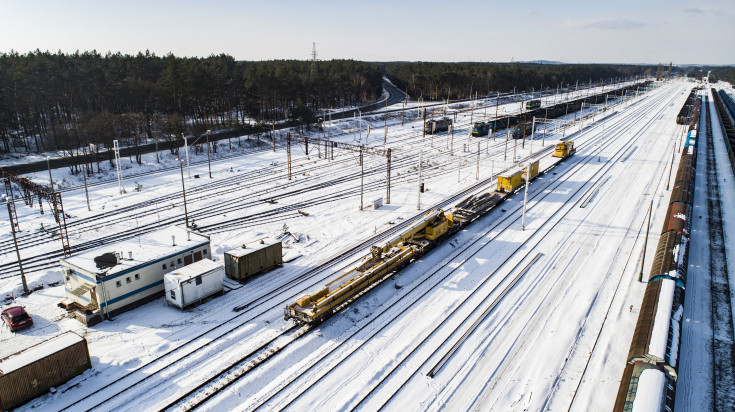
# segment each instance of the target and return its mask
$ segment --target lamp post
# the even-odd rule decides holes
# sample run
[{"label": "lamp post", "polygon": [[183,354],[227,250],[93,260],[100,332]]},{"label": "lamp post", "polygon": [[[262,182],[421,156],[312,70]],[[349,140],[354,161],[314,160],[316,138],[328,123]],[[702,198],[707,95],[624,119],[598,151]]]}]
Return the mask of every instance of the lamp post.
[{"label": "lamp post", "polygon": [[50,188],[53,194],[54,191],[53,182],[53,180],[50,165],[50,157],[48,156],[46,156],[48,172],[49,172],[50,184]]},{"label": "lamp post", "polygon": [[186,225],[187,229],[189,227],[188,214],[187,206],[186,202],[185,187],[183,169],[183,160],[179,158],[176,160],[179,160],[180,164],[181,177],[182,185],[182,191],[184,202]]},{"label": "lamp post", "polygon": [[212,178],[211,169],[210,147],[209,140],[209,135],[211,130],[207,130],[206,132],[207,140],[207,147],[208,161],[209,177]]}]

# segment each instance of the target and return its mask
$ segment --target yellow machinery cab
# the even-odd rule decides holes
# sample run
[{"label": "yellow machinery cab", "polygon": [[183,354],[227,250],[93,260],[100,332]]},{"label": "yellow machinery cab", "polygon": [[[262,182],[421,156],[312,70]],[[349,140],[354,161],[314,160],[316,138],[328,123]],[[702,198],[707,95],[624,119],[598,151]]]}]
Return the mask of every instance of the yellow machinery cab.
[{"label": "yellow machinery cab", "polygon": [[520,186],[521,186],[522,182],[522,173],[519,169],[518,171],[506,173],[498,176],[497,185],[497,190],[506,192],[510,193]]},{"label": "yellow machinery cab", "polygon": [[[535,178],[538,174],[539,170],[539,160],[536,160],[530,164],[530,178],[531,180]],[[527,181],[529,180],[527,176],[526,177],[527,169],[525,166],[522,170],[522,175],[521,177],[523,181]]]},{"label": "yellow machinery cab", "polygon": [[562,142],[556,144],[554,152],[552,157],[557,157],[564,158],[573,154],[575,150],[573,141],[568,141]]}]

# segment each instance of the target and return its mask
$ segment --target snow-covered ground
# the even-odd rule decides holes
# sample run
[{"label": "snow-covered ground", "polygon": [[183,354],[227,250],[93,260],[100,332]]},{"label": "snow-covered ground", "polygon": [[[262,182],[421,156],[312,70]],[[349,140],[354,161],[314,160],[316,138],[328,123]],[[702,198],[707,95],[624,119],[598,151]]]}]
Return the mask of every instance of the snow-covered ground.
[{"label": "snow-covered ground", "polygon": [[[285,150],[243,138],[238,140],[251,151],[243,156],[237,140],[220,142],[209,180],[206,152],[192,157],[191,180],[184,168],[189,218],[212,236],[213,256],[221,258],[223,251],[259,237],[280,235],[285,228],[296,236],[283,245],[295,260],[224,295],[181,313],[160,299],[88,329],[70,318],[55,304],[64,297],[59,269],[28,270],[30,286],[42,288],[22,298],[18,276],[1,278],[0,289],[8,304],[24,304],[37,322],[32,329],[14,334],[2,328],[0,357],[68,329],[87,337],[94,368],[66,384],[56,394],[43,396],[22,407],[64,408],[79,400],[71,409],[92,407],[150,409],[160,408],[271,339],[284,349],[202,405],[206,409],[301,408],[424,409],[559,410],[608,410],[614,401],[645,285],[637,281],[640,271],[647,275],[670,194],[666,190],[672,152],[682,136],[674,120],[692,84],[673,81],[586,120],[548,133],[522,145],[501,132],[491,139],[468,138],[470,121],[494,115],[492,106],[458,114],[455,133],[422,137],[418,106],[401,127],[401,113],[389,115],[386,146],[392,148],[391,205],[360,210],[360,169],[355,152],[335,151],[335,160],[325,160],[321,148],[293,145],[292,180],[287,179]],[[573,139],[579,151],[530,184],[524,231],[521,227],[522,192],[299,339],[287,341],[291,323],[282,321],[283,306],[298,296],[310,292],[340,272],[340,268],[325,268],[303,279],[301,275],[342,250],[417,214],[418,160],[422,151],[425,191],[419,199],[423,210],[514,165],[514,159],[539,158],[543,170],[557,163],[547,149],[563,134]],[[75,188],[63,192],[71,245],[132,229],[147,230],[162,222],[184,224],[180,171],[175,156],[165,152],[162,163],[170,168],[159,173],[139,174],[161,168],[154,155],[144,156],[144,168],[124,160],[126,194],[119,193],[115,176],[108,173],[90,191],[90,212],[78,177],[55,170],[54,180]],[[17,203],[22,236],[43,235],[37,243],[20,249],[24,257],[59,252],[58,236],[44,233],[55,225],[52,217]],[[383,116],[363,116],[361,131],[352,120],[332,121],[326,134],[339,141],[383,148]],[[385,158],[365,156],[365,203],[385,195]],[[432,378],[427,374],[476,320],[478,324]],[[645,260],[641,269],[648,206],[654,201]],[[15,250],[5,246],[0,263],[15,262]],[[501,114],[519,110],[519,102],[498,106]],[[48,184],[48,173],[36,173],[33,180]],[[307,217],[286,206],[309,212]],[[0,224],[9,234],[7,219]]]}]

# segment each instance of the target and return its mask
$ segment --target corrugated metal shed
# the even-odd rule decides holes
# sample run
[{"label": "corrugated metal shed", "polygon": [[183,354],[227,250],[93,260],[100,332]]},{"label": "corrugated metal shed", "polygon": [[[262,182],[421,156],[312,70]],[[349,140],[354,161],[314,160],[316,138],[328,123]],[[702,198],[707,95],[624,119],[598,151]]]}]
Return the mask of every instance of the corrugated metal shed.
[{"label": "corrugated metal shed", "polygon": [[88,351],[86,339],[71,332],[66,332],[8,357],[0,361],[0,410],[9,410],[47,392],[49,388],[57,386],[80,374],[91,367],[91,362]]}]

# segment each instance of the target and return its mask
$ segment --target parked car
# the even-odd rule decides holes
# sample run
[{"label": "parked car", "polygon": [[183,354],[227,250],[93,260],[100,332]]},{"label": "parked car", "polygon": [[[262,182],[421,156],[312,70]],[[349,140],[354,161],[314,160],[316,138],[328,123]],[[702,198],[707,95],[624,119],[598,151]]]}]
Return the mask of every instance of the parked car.
[{"label": "parked car", "polygon": [[23,307],[18,306],[14,306],[3,310],[1,315],[3,322],[7,324],[10,329],[14,332],[31,326],[33,325],[33,320]]}]

